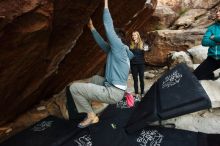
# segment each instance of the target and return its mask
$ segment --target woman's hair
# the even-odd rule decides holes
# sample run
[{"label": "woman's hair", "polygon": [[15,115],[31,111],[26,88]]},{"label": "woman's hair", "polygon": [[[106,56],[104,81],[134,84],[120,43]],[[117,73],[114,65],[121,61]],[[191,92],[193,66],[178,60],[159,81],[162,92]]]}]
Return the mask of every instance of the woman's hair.
[{"label": "woman's hair", "polygon": [[217,11],[220,11],[220,6],[219,6],[215,8],[215,12],[217,13]]},{"label": "woman's hair", "polygon": [[216,15],[217,11],[220,11],[220,7],[216,7],[215,9],[211,10],[209,18],[210,19],[214,21],[216,20]]},{"label": "woman's hair", "polygon": [[[141,49],[142,51],[144,47],[144,44],[142,40],[139,32],[137,31],[133,31],[135,32],[131,32],[133,33],[131,34],[136,33],[138,37],[138,43],[137,46],[138,44],[137,48]],[[130,48],[133,49],[136,47],[135,44],[134,40],[132,39],[131,38]]]}]

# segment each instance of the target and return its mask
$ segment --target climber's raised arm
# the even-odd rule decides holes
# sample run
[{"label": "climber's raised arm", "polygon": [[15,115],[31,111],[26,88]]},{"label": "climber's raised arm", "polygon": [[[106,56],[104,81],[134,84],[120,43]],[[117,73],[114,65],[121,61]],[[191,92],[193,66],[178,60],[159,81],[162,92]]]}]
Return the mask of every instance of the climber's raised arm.
[{"label": "climber's raised arm", "polygon": [[118,35],[116,34],[115,29],[114,27],[112,18],[108,8],[108,0],[104,0],[105,5],[104,3],[103,21],[106,34],[106,36],[110,45],[112,50],[114,50],[118,51],[122,48],[120,47],[124,45]]},{"label": "climber's raised arm", "polygon": [[89,29],[90,29],[95,40],[100,47],[107,53],[109,52],[110,48],[109,44],[105,41],[104,40],[101,36],[97,31],[94,26],[92,21],[90,18],[88,25]]}]

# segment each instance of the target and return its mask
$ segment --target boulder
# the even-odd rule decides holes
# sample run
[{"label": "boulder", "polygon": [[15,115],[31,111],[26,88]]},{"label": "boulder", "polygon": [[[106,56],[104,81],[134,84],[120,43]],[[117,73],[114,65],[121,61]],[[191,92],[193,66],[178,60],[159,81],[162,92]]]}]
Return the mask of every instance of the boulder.
[{"label": "boulder", "polygon": [[214,81],[210,80],[201,80],[201,83],[203,87],[207,93],[212,103],[212,107],[215,108],[219,108],[220,106],[220,95],[219,97],[220,93],[219,89],[220,87],[220,78]]},{"label": "boulder", "polygon": [[156,8],[152,16],[153,17],[157,17],[159,19],[158,24],[155,25],[155,29],[159,30],[162,29],[167,28],[176,20],[178,16],[176,12],[174,11],[168,6],[161,3],[158,3]]},{"label": "boulder", "polygon": [[219,2],[218,0],[158,0],[158,2],[162,2],[161,3],[169,6],[175,11],[180,12],[185,10],[186,9],[194,8],[195,9],[208,9],[212,8],[216,5],[220,3]]},{"label": "boulder", "polygon": [[[210,9],[219,4],[219,1],[217,0],[204,0],[206,1],[202,0],[190,0],[188,4],[188,6],[192,6],[190,7],[199,9],[203,8],[206,9]],[[189,0],[184,0],[186,2]]]},{"label": "boulder", "polygon": [[187,11],[176,20],[173,27],[177,28],[178,29],[185,29],[191,27],[191,26],[195,21],[197,18],[207,13],[207,10],[205,9],[191,9]]},{"label": "boulder", "polygon": [[141,35],[146,35],[144,34],[150,31],[154,30],[155,26],[158,22],[158,17],[153,17],[152,15],[156,8],[157,4],[157,0],[147,0],[145,4],[145,8],[140,10],[128,21],[124,27],[125,30],[128,37],[127,39],[130,39],[131,33],[135,30],[139,31]]},{"label": "boulder", "polygon": [[213,20],[211,19],[210,18],[212,12],[208,11],[207,13],[203,15],[196,18],[194,22],[194,23],[191,24],[191,28],[203,29],[206,28],[213,23]]},{"label": "boulder", "polygon": [[188,130],[191,131],[208,133],[213,134],[220,134],[220,125],[219,127],[220,121],[220,108],[216,108],[216,109],[209,110],[205,110],[198,112],[193,113],[178,117],[163,121],[162,120],[162,125],[173,125],[178,129]]},{"label": "boulder", "polygon": [[181,51],[179,52],[171,52],[169,55],[171,56],[168,58],[169,62],[168,60],[169,64],[168,62],[169,66],[169,70],[170,69],[176,66],[177,64],[184,63],[192,70],[193,70],[193,62],[191,58],[187,52]]},{"label": "boulder", "polygon": [[49,40],[51,33],[52,23],[54,8],[54,3],[49,0],[41,1],[43,0],[32,0],[34,1],[24,0],[19,1],[15,0],[10,1],[0,1],[0,16],[4,16],[4,18],[0,18],[0,40],[1,44],[0,63],[0,84],[1,82],[0,89],[0,124],[16,116],[17,114],[22,112],[29,107],[35,102],[41,98],[38,94],[38,96],[34,95],[39,88],[39,87],[45,80],[48,75],[47,69],[49,62],[46,57],[48,52]]},{"label": "boulder", "polygon": [[160,30],[154,31],[147,33],[146,38],[144,38],[148,41],[151,46],[150,47],[150,51],[145,53],[145,61],[149,64],[153,65],[162,66],[166,65],[167,63],[168,54],[173,51],[185,51],[190,48],[197,45],[200,45],[201,43],[202,38],[205,32],[205,29],[192,29],[190,30]]},{"label": "boulder", "polygon": [[207,58],[208,48],[210,47],[205,47],[201,45],[197,45],[199,46],[195,46],[187,50],[187,53],[188,51],[191,56],[192,56],[193,64],[200,64]]},{"label": "boulder", "polygon": [[169,68],[173,68],[175,66],[180,63],[184,63],[192,70],[193,70],[207,58],[208,47],[205,47],[201,45],[197,45],[199,46],[191,47],[193,48],[186,50],[188,51],[178,51],[180,52],[174,51],[169,53],[168,58],[168,62]]},{"label": "boulder", "polygon": [[[98,48],[92,37],[91,33],[87,28],[87,22],[91,16],[97,29],[103,36],[103,24],[102,20],[103,4],[101,0],[92,0],[88,1],[76,0],[58,0],[54,1],[50,0],[13,0],[5,1],[0,1],[0,40],[1,44],[0,71],[0,113],[0,125],[7,121],[12,119],[29,108],[43,98],[50,97],[54,94],[60,92],[66,85],[74,80],[85,78],[94,74],[100,70],[104,66],[105,57],[104,53]],[[138,3],[134,0],[120,0],[122,1],[111,0],[109,6],[116,27],[124,27],[127,22],[132,19],[135,14],[141,10],[152,14],[154,7],[144,7],[146,0],[140,0]],[[143,21],[138,20],[134,26]],[[151,1],[156,4],[156,0]]]}]

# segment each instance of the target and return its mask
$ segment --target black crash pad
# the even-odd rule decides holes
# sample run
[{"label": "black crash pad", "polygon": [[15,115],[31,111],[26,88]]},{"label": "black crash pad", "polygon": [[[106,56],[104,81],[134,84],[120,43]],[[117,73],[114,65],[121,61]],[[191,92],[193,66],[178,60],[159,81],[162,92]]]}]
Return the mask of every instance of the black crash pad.
[{"label": "black crash pad", "polygon": [[124,98],[123,100],[116,104],[109,105],[104,111],[100,117],[100,122],[97,124],[90,127],[89,126],[91,137],[93,141],[94,146],[131,146],[131,143],[129,142],[127,134],[124,128],[126,125],[128,121],[134,110],[138,104],[138,102],[136,101],[134,106],[130,108],[126,105],[126,102]]},{"label": "black crash pad", "polygon": [[155,126],[148,126],[137,131],[133,133],[126,133],[125,129],[124,128],[114,129],[106,123],[102,123],[102,126],[103,130],[95,131],[91,131],[91,138],[93,141],[94,146],[220,146],[220,134],[208,134],[189,131],[176,129],[167,128]]},{"label": "black crash pad", "polygon": [[72,124],[72,122],[63,119],[57,118],[53,116],[50,116],[40,121],[21,132],[13,136],[4,142],[0,144],[0,146],[60,146],[70,138],[82,130],[82,129],[76,127],[76,124]]},{"label": "black crash pad", "polygon": [[209,134],[194,132],[183,130],[174,129],[168,128],[158,127],[148,126],[131,134],[128,134],[128,138],[133,146],[220,146],[220,135],[218,134]]},{"label": "black crash pad", "polygon": [[[122,125],[118,127],[111,124],[112,121],[108,118],[99,122],[99,123],[83,129],[78,129],[74,123],[73,126],[70,122],[50,116],[50,117],[42,120],[29,128],[19,133],[13,137],[1,144],[0,146],[60,146],[220,146],[220,134],[207,134],[188,131],[168,128],[148,126],[137,131],[133,133],[127,133]],[[116,118],[121,115],[124,115],[118,114]],[[40,132],[37,134],[34,132]]]},{"label": "black crash pad", "polygon": [[59,146],[94,146],[93,143],[92,139],[91,138],[90,132],[88,128],[86,128],[84,129],[76,134],[76,135],[73,136],[61,145]]},{"label": "black crash pad", "polygon": [[[80,114],[76,113],[73,118],[69,120],[69,121],[52,116],[50,116],[40,121],[17,134],[13,136],[4,142],[0,144],[0,146],[16,146],[14,145],[23,146],[79,146],[84,145],[89,146],[93,144],[93,142],[91,138],[90,133],[89,127],[82,129],[77,127],[78,123],[84,119],[86,115],[85,113]],[[100,123],[92,125],[94,126],[99,125],[100,128],[102,122],[109,123],[114,123],[115,126],[120,127],[124,127],[126,124],[134,108],[129,108],[127,107],[125,99],[116,104],[109,105],[100,117]]]},{"label": "black crash pad", "polygon": [[136,101],[135,104],[135,106],[129,108],[126,104],[126,102],[124,99],[122,100],[116,104],[112,104],[107,107],[103,112],[100,117],[100,121],[104,121],[105,123],[109,123],[113,124],[119,128],[119,127],[122,128],[126,126],[128,121],[130,117],[134,111],[134,110],[138,104],[139,102]]},{"label": "black crash pad", "polygon": [[207,94],[197,79],[185,64],[179,64],[174,68],[166,73],[154,83],[136,109],[129,120],[126,130],[129,132],[133,132],[144,127],[148,124],[159,120],[163,120],[194,112],[204,109],[211,108],[211,102]]}]

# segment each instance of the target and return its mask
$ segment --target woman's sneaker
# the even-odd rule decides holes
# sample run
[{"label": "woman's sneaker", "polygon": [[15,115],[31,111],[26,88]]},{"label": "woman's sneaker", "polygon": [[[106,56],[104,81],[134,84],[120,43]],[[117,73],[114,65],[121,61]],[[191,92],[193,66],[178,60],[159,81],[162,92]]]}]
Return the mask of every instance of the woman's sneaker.
[{"label": "woman's sneaker", "polygon": [[136,94],[134,97],[134,101],[136,102],[137,100],[137,102],[141,101],[141,99],[139,95],[140,94]]}]

